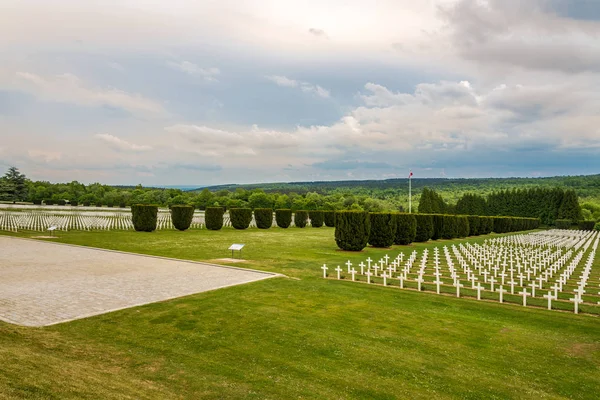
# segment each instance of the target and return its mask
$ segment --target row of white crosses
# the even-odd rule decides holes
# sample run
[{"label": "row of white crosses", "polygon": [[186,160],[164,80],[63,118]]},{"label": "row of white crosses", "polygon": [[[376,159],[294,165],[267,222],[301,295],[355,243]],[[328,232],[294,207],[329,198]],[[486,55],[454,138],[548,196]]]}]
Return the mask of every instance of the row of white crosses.
[{"label": "row of white crosses", "polygon": [[[51,226],[56,226],[56,229],[65,231],[72,230],[90,231],[91,230],[133,230],[133,224],[130,212],[70,211],[0,211],[0,230],[16,232],[19,231],[45,231]],[[157,229],[174,229],[171,218],[170,212],[159,212],[157,218]],[[204,217],[202,213],[193,217],[191,228],[202,228],[204,225]]]},{"label": "row of white crosses", "polygon": [[[527,306],[528,298],[543,298],[547,300],[548,309],[552,309],[552,301],[559,300],[559,293],[569,294],[574,281],[578,279],[575,289],[571,289],[574,296],[569,299],[574,305],[574,310],[577,314],[590,278],[600,236],[597,232],[552,230],[525,235],[515,235],[486,241],[482,244],[465,243],[433,249],[433,258],[429,249],[424,249],[420,258],[416,250],[407,255],[400,253],[394,259],[386,255],[377,261],[369,258],[358,264],[358,270],[349,259],[343,268],[339,266],[335,269],[337,278],[342,279],[342,272],[353,281],[359,280],[362,275],[370,285],[377,277],[386,286],[393,280],[397,280],[400,288],[405,288],[407,282],[413,282],[417,290],[421,291],[424,283],[435,285],[436,294],[441,294],[441,287],[453,285],[457,297],[461,297],[461,288],[468,286],[475,292],[478,300],[482,300],[482,293],[495,293],[499,302],[504,303],[506,293],[521,297],[522,306]],[[328,265],[322,265],[323,277],[327,277]],[[588,251],[584,267],[580,265]],[[574,275],[576,271],[580,272],[579,276]]]}]

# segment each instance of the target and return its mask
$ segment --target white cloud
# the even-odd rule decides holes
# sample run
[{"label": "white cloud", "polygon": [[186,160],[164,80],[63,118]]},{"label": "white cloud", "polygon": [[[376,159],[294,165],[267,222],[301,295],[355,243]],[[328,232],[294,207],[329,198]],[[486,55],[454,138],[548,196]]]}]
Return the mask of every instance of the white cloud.
[{"label": "white cloud", "polygon": [[96,134],[95,137],[100,140],[108,144],[112,148],[119,151],[125,151],[140,152],[152,150],[152,147],[148,145],[139,145],[131,143],[125,140],[115,136],[108,134]]},{"label": "white cloud", "polygon": [[68,73],[52,76],[43,76],[28,72],[17,72],[15,84],[16,88],[30,93],[45,101],[68,103],[89,107],[108,106],[120,108],[139,116],[160,116],[167,113],[160,103],[145,97],[140,94],[135,94],[114,88],[105,88],[93,87],[75,75]]},{"label": "white cloud", "polygon": [[299,81],[289,78],[285,76],[277,75],[272,75],[270,76],[266,76],[266,78],[277,85],[281,87],[298,88],[303,92],[312,94],[324,98],[330,98],[330,91],[318,85],[315,85],[308,82]]},{"label": "white cloud", "polygon": [[62,157],[62,153],[54,151],[41,150],[37,149],[32,149],[27,152],[29,157],[36,160],[47,163],[60,160]]},{"label": "white cloud", "polygon": [[202,68],[195,64],[188,61],[184,61],[178,62],[168,61],[167,65],[172,68],[183,72],[188,74],[192,76],[203,78],[206,82],[217,82],[217,76],[220,75],[220,70],[214,67],[208,68]]}]

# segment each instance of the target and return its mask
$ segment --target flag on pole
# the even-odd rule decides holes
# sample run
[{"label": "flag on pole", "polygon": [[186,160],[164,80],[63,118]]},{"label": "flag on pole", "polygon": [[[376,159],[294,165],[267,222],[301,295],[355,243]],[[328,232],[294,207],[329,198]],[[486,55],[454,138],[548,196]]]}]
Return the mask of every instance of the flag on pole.
[{"label": "flag on pole", "polygon": [[409,176],[410,179],[413,175],[412,171],[410,171]]}]

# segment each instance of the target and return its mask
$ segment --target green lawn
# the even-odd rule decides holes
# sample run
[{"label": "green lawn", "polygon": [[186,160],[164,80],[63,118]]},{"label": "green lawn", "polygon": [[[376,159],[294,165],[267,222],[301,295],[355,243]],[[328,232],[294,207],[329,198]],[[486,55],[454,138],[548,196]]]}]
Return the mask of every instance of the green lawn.
[{"label": "green lawn", "polygon": [[45,328],[24,328],[0,322],[0,398],[80,399],[145,398],[274,399],[300,398],[341,399],[451,398],[531,398],[598,399],[600,391],[600,320],[596,317],[464,299],[322,278],[321,264],[342,265],[349,258],[356,260],[395,254],[406,247],[385,250],[367,249],[358,255],[338,251],[330,228],[209,231],[136,233],[132,232],[59,232],[61,242],[196,260],[212,260],[230,256],[226,249],[231,243],[245,243],[244,258],[251,260],[243,266],[282,273],[293,279],[277,278],[135,308]]}]

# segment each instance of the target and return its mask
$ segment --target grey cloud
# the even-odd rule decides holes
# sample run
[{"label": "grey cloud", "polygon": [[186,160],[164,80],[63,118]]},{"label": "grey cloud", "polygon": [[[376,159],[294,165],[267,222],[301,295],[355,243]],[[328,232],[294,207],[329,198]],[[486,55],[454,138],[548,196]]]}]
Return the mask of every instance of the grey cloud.
[{"label": "grey cloud", "polygon": [[328,170],[344,170],[367,169],[395,169],[399,168],[384,162],[374,162],[354,160],[329,160],[321,162],[315,163],[309,166],[321,169]]},{"label": "grey cloud", "polygon": [[314,28],[310,28],[308,32],[315,36],[320,37],[328,38],[328,37],[325,31],[321,29]]}]

